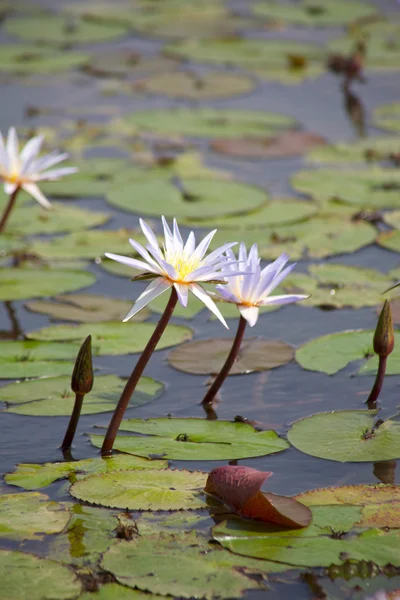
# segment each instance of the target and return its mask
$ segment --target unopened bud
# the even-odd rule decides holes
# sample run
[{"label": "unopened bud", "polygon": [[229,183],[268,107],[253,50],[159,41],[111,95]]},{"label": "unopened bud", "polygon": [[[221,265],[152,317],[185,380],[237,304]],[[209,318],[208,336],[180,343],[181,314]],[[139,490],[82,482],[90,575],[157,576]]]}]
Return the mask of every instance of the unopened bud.
[{"label": "unopened bud", "polygon": [[390,303],[386,299],[379,317],[374,336],[373,345],[375,353],[381,357],[388,357],[393,350],[395,340],[394,337],[394,333]]},{"label": "unopened bud", "polygon": [[92,355],[91,348],[91,335],[89,335],[83,343],[78,353],[71,379],[71,390],[77,394],[87,394],[92,390],[94,378],[93,373]]}]

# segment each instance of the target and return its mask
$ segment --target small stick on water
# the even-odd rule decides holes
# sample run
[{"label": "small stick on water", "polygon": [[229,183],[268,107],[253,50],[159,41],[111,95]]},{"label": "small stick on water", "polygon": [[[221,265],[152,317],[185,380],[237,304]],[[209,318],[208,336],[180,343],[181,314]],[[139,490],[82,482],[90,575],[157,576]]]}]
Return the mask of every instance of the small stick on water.
[{"label": "small stick on water", "polygon": [[174,311],[178,298],[175,288],[173,286],[168,303],[152,335],[143,352],[139,358],[127,382],[112,417],[106,434],[103,443],[101,451],[101,456],[107,456],[111,455],[116,436],[122,420],[136,386],[167,325]]},{"label": "small stick on water", "polygon": [[73,410],[61,448],[64,454],[71,448],[79,420],[85,395],[91,391],[94,382],[91,347],[91,336],[89,335],[83,343],[78,353],[71,380],[71,388],[75,395],[75,401]]},{"label": "small stick on water", "polygon": [[240,349],[247,323],[247,322],[241,315],[239,322],[235,338],[231,349],[225,363],[204,397],[202,403],[204,405],[211,404],[230,371],[237,358]]},{"label": "small stick on water", "polygon": [[379,357],[379,363],[378,370],[375,381],[366,403],[369,410],[374,410],[383,385],[386,370],[387,358],[393,350],[394,346],[394,332],[392,320],[391,309],[389,302],[386,299],[379,317],[374,336],[373,343],[374,351]]},{"label": "small stick on water", "polygon": [[2,233],[4,229],[8,219],[11,213],[15,203],[18,193],[20,189],[18,186],[10,196],[8,202],[8,203],[4,211],[0,221],[0,233]]}]

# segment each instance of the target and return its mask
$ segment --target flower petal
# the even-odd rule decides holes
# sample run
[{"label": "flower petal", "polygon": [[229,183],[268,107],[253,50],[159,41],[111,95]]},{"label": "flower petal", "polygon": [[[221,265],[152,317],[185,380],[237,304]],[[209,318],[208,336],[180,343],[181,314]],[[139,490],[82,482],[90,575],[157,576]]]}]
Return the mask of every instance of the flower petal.
[{"label": "flower petal", "polygon": [[139,219],[140,226],[144,234],[150,245],[158,251],[160,252],[159,244],[156,237],[154,233],[147,223],[142,219]]},{"label": "flower petal", "polygon": [[205,236],[198,246],[194,251],[194,259],[199,261],[203,259],[204,256],[207,251],[212,239],[217,231],[217,229],[215,229]]},{"label": "flower petal", "polygon": [[211,298],[203,288],[197,284],[193,283],[195,284],[191,284],[190,288],[194,295],[205,304],[205,305],[222,323],[228,330],[229,328],[224,318],[217,307],[214,302]]},{"label": "flower petal", "polygon": [[39,173],[69,158],[69,153],[61,153],[57,150],[50,153],[39,158],[31,163],[27,172],[32,173]]},{"label": "flower petal", "polygon": [[149,303],[154,299],[163,293],[173,285],[170,282],[160,277],[158,277],[150,283],[134,304],[123,320],[125,322],[132,318],[136,314],[141,310]]},{"label": "flower petal", "polygon": [[188,296],[189,286],[184,284],[174,283],[174,286],[178,296],[179,301],[182,306],[187,307],[188,301]]},{"label": "flower petal", "polygon": [[6,148],[2,134],[0,133],[0,174],[3,170],[3,172],[8,172],[9,168],[9,163],[8,156],[6,150]]},{"label": "flower petal", "polygon": [[191,256],[193,253],[195,249],[195,236],[193,231],[191,231],[188,236],[187,240],[183,249],[183,253],[187,256]]},{"label": "flower petal", "polygon": [[212,252],[204,259],[203,264],[207,265],[211,263],[217,259],[222,254],[228,249],[236,245],[237,243],[238,242],[233,242],[231,243],[227,243]]},{"label": "flower petal", "polygon": [[262,305],[272,305],[287,304],[291,303],[311,297],[307,295],[297,295],[291,294],[293,295],[282,295],[270,296],[261,302]]},{"label": "flower petal", "polygon": [[6,151],[8,156],[9,164],[9,171],[20,174],[19,146],[18,139],[16,131],[14,127],[9,128],[8,136],[6,146]]},{"label": "flower petal", "polygon": [[54,169],[47,171],[43,172],[36,175],[31,175],[36,181],[47,180],[51,181],[56,180],[64,176],[76,173],[79,169],[76,167],[66,167],[62,168]]},{"label": "flower petal", "polygon": [[52,207],[51,203],[47,199],[35,183],[31,182],[32,183],[23,183],[21,186],[23,190],[24,190],[40,203],[40,205],[47,209],[51,209]]},{"label": "flower petal", "polygon": [[136,252],[144,258],[149,264],[150,265],[154,268],[155,272],[159,272],[161,274],[161,270],[158,264],[152,257],[146,249],[140,244],[134,240],[130,238],[129,242]]},{"label": "flower petal", "polygon": [[14,193],[18,186],[16,183],[12,183],[6,182],[4,184],[4,190],[5,194],[9,195],[9,196]]},{"label": "flower petal", "polygon": [[142,261],[121,255],[110,253],[105,253],[106,257],[118,262],[126,265],[143,272],[152,272],[159,276],[159,273],[149,265]]},{"label": "flower petal", "polygon": [[239,305],[238,307],[242,317],[246,320],[250,327],[253,327],[256,323],[258,319],[259,313],[259,308],[256,306],[249,306]]},{"label": "flower petal", "polygon": [[27,169],[31,163],[37,156],[43,143],[44,137],[41,135],[34,137],[27,142],[23,148],[20,155],[21,163],[21,173],[25,173]]},{"label": "flower petal", "polygon": [[293,264],[287,267],[277,275],[275,276],[273,280],[269,285],[264,291],[263,295],[267,296],[268,295],[285,279],[294,268],[296,265],[296,263],[293,263]]}]

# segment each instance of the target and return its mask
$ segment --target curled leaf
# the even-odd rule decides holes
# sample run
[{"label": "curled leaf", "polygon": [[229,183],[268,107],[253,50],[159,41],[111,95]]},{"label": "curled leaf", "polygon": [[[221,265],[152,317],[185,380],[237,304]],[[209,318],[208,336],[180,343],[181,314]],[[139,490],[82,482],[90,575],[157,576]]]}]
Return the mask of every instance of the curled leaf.
[{"label": "curled leaf", "polygon": [[238,515],[242,517],[261,520],[293,528],[303,528],[310,524],[312,517],[311,511],[305,506],[292,498],[263,492],[261,488],[264,483],[272,474],[271,472],[263,472],[244,466],[226,466],[216,468],[209,474],[205,488],[205,492],[219,499]]}]

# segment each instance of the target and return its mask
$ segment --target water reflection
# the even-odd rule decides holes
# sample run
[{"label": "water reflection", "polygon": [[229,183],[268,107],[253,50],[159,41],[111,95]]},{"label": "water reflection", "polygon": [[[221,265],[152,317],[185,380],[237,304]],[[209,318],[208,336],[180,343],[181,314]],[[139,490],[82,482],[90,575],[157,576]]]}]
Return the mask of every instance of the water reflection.
[{"label": "water reflection", "polygon": [[24,336],[22,329],[17,318],[16,312],[11,301],[4,301],[3,306],[4,304],[5,311],[10,322],[11,326],[9,331],[4,330],[0,331],[0,339],[7,340],[14,340]]}]

